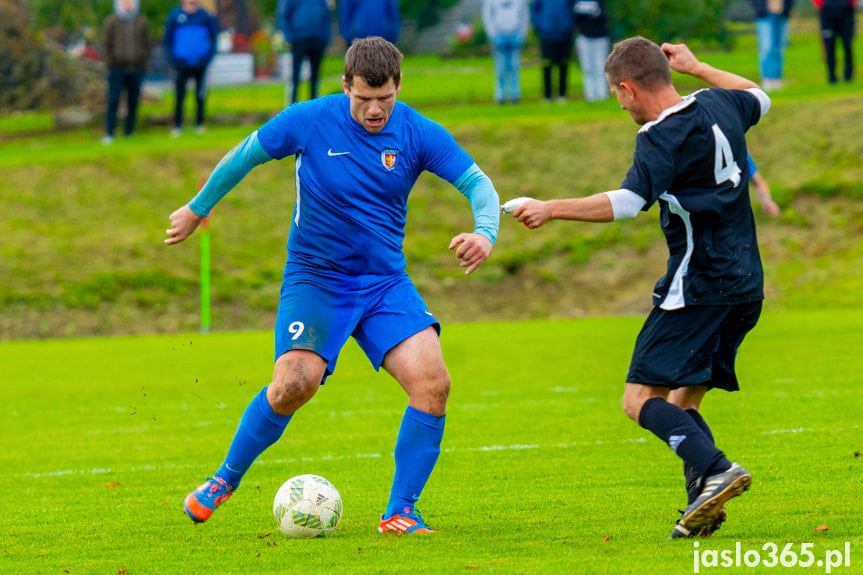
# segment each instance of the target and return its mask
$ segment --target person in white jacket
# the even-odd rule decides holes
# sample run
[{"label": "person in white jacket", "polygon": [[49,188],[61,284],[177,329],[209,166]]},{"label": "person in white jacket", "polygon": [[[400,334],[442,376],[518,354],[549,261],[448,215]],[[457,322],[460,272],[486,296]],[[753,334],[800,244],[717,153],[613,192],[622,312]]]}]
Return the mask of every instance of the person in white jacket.
[{"label": "person in white jacket", "polygon": [[529,14],[526,0],[484,0],[482,15],[486,34],[492,45],[495,70],[494,100],[503,105],[507,100],[516,104],[520,99],[520,56],[528,31]]}]

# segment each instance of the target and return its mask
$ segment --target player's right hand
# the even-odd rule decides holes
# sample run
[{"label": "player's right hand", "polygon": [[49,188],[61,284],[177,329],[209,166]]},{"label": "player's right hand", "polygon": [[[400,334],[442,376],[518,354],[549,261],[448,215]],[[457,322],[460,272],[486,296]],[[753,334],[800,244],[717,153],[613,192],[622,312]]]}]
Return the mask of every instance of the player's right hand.
[{"label": "player's right hand", "polygon": [[541,226],[551,219],[551,211],[548,202],[533,199],[529,199],[514,209],[513,208],[512,214],[518,221],[523,223],[527,227],[533,229]]},{"label": "player's right hand", "polygon": [[169,217],[171,227],[165,231],[169,237],[163,241],[169,245],[181,242],[194,232],[204,218],[194,213],[187,204],[174,212]]}]

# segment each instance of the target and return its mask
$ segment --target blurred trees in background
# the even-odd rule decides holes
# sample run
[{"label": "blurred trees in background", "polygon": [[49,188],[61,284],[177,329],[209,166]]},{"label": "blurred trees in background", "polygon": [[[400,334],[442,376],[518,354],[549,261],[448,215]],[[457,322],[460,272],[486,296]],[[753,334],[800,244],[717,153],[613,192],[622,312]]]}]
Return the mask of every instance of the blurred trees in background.
[{"label": "blurred trees in background", "polygon": [[730,49],[733,44],[733,37],[730,33],[726,16],[733,5],[742,4],[739,0],[687,0],[683,2],[679,0],[607,0],[607,4],[613,40],[617,40],[634,35],[640,35],[655,41],[688,41],[697,40],[704,44]]},{"label": "blurred trees in background", "polygon": [[0,110],[8,109],[25,110],[56,107],[61,104],[68,106],[81,105],[100,97],[104,90],[100,72],[88,60],[68,57],[64,47],[48,34],[33,28],[29,8],[19,0],[0,0]]}]

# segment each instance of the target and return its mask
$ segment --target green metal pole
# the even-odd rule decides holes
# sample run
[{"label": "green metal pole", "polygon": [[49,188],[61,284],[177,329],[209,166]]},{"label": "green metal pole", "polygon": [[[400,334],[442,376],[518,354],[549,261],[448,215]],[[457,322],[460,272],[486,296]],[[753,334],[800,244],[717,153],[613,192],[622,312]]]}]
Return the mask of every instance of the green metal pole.
[{"label": "green metal pole", "polygon": [[205,335],[210,333],[210,321],[211,319],[210,310],[210,237],[209,222],[210,216],[206,216],[201,225],[200,242],[201,265],[200,263],[201,304],[200,332]]}]

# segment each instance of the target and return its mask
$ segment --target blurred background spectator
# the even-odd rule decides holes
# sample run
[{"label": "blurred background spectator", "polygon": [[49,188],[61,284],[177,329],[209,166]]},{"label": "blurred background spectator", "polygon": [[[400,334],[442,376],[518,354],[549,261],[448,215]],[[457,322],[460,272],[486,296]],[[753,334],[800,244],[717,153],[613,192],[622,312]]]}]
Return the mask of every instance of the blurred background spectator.
[{"label": "blurred background spectator", "polygon": [[543,96],[546,101],[550,101],[553,96],[552,78],[554,66],[558,68],[559,83],[557,96],[561,102],[566,99],[567,87],[567,76],[569,64],[572,54],[575,17],[573,10],[573,0],[534,0],[531,6],[531,22],[540,42],[544,91]]},{"label": "blurred background spectator", "polygon": [[276,15],[277,24],[290,48],[292,58],[290,103],[297,102],[303,62],[308,60],[310,72],[310,99],[318,97],[319,70],[327,46],[331,38],[331,12],[326,0],[279,0]]},{"label": "blurred background spectator", "polygon": [[379,36],[393,43],[398,40],[401,24],[400,6],[398,0],[342,0],[339,5],[339,16],[340,32],[345,41],[347,48],[355,38],[364,38],[372,36]]},{"label": "blurred background spectator", "polygon": [[521,95],[520,85],[521,51],[527,37],[529,16],[526,0],[483,0],[482,17],[487,36],[491,42],[494,62],[494,100],[501,105],[508,100],[513,103],[519,102]]},{"label": "blurred background spectator", "polygon": [[836,41],[838,36],[842,43],[844,54],[844,68],[843,79],[847,82],[852,81],[854,73],[853,40],[855,32],[855,8],[856,0],[812,0],[819,11],[820,23],[825,59],[829,83],[837,83],[836,66]]},{"label": "blurred background spectator", "polygon": [[138,0],[115,0],[114,13],[106,18],[103,25],[103,55],[108,71],[108,82],[106,120],[106,132],[102,139],[103,144],[108,145],[112,143],[116,126],[120,100],[124,90],[126,94],[126,113],[124,129],[124,137],[130,136],[134,130],[141,87],[150,59],[151,50],[148,19],[140,13]]},{"label": "blurred background spectator", "polygon": [[782,88],[784,61],[784,53],[788,40],[788,21],[795,0],[752,0],[752,4],[756,14],[756,30],[758,45],[760,73],[762,81],[761,85],[765,92]]},{"label": "blurred background spectator", "polygon": [[585,100],[591,102],[603,100],[608,97],[609,89],[604,70],[604,64],[610,50],[610,43],[608,23],[605,0],[576,0],[573,8],[578,32],[576,39],[576,49],[580,67],[582,71]]},{"label": "blurred background spectator", "polygon": [[215,55],[219,30],[219,26],[215,18],[205,9],[200,6],[198,0],[181,0],[181,4],[173,9],[168,15],[163,42],[169,63],[176,69],[174,127],[170,134],[175,137],[182,133],[183,119],[183,107],[187,82],[194,79],[197,110],[196,119],[196,129],[199,133],[204,131],[205,101],[207,90],[205,79],[206,69]]}]

